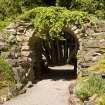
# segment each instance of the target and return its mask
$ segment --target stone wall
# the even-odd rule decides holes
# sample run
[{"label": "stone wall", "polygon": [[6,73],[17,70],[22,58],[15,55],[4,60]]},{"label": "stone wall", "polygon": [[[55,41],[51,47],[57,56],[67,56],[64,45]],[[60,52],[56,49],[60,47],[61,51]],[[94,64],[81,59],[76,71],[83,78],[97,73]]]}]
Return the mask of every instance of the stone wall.
[{"label": "stone wall", "polygon": [[[9,63],[13,66],[13,71],[15,75],[15,79],[23,84],[25,84],[29,81],[33,81],[35,78],[35,73],[40,73],[37,69],[33,67],[36,62],[36,66],[41,69],[43,68],[43,62],[41,62],[40,58],[42,58],[38,55],[40,55],[37,49],[40,49],[40,44],[37,44],[39,39],[36,41],[35,42],[36,38],[34,36],[34,32],[35,30],[33,25],[34,24],[21,21],[17,21],[6,28],[4,32],[6,32],[2,35],[5,36],[4,41],[0,41],[2,47],[4,42],[5,42],[7,46],[8,44],[9,50],[8,52],[1,52],[1,56],[6,58]],[[93,28],[91,25],[91,23],[84,24],[85,30],[84,32],[80,32],[80,31],[76,26],[72,26],[71,31],[75,34],[78,39],[80,46],[78,53],[78,72],[81,71],[85,71],[88,67],[96,64],[97,60],[102,59],[103,57],[102,55],[105,51],[105,39],[103,38],[105,34],[105,22],[97,22],[98,27],[97,28]],[[37,70],[33,72],[33,68]],[[83,75],[87,75],[86,73]]]},{"label": "stone wall", "polygon": [[7,43],[9,48],[8,47],[9,51],[7,52],[6,53],[6,57],[3,51],[1,54],[2,58],[3,57],[5,56],[7,61],[12,65],[15,78],[17,81],[23,83],[21,84],[26,84],[28,80],[33,81],[34,77],[34,74],[31,68],[32,66],[31,67],[32,62],[31,55],[31,51],[29,46],[29,42],[30,36],[31,38],[34,32],[34,29],[33,24],[24,22],[18,22],[14,23],[7,27],[5,31],[3,32],[6,32],[2,35],[5,35],[5,43]]},{"label": "stone wall", "polygon": [[87,70],[87,68],[92,66],[96,65],[98,60],[100,60],[104,58],[103,54],[105,53],[105,21],[97,21],[97,27],[93,28],[95,27],[92,27],[90,23],[85,24],[85,33],[77,34],[77,37],[79,34],[80,49],[78,53],[78,72],[81,71],[82,71],[82,75],[84,76],[88,75]]}]

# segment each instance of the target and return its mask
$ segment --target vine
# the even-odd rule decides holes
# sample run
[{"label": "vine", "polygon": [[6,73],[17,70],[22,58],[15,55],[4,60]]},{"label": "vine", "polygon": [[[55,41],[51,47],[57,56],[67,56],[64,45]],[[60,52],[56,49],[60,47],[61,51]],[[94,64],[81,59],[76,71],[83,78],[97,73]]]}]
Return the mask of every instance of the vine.
[{"label": "vine", "polygon": [[89,22],[94,23],[94,20],[95,18],[87,13],[88,12],[76,11],[72,11],[65,9],[67,8],[59,7],[39,7],[35,8],[25,13],[18,18],[26,21],[32,21],[34,24],[36,32],[36,35],[41,38],[45,39],[52,38],[50,39],[59,38],[65,38],[63,37],[64,33],[63,32],[67,31],[65,30],[71,31],[71,25],[75,24],[76,23],[77,23],[80,29],[84,29],[83,28],[84,23]]}]

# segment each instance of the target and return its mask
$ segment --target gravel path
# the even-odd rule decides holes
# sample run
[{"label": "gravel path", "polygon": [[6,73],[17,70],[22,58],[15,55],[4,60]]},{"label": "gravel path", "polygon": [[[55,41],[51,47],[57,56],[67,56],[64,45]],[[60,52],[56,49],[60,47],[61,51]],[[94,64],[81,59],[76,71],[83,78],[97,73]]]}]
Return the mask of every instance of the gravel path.
[{"label": "gravel path", "polygon": [[5,103],[2,105],[68,105],[68,98],[69,96],[68,87],[70,84],[71,83],[75,81],[71,80],[73,81],[62,80],[62,79],[54,81],[55,80],[48,79],[44,79],[46,80],[43,80],[34,85],[32,88],[28,89],[27,93],[25,94],[20,95]]}]

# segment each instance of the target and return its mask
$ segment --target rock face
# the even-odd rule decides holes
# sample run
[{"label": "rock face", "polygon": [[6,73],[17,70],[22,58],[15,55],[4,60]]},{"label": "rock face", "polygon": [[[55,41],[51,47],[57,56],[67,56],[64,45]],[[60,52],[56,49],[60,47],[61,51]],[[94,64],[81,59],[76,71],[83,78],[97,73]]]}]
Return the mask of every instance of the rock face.
[{"label": "rock face", "polygon": [[[33,81],[35,78],[35,72],[38,76],[40,73],[34,66],[34,64],[36,64],[38,68],[43,68],[43,62],[40,59],[40,52],[36,49],[40,49],[41,46],[37,40],[36,42],[33,40],[37,38],[32,36],[34,35],[35,29],[32,23],[29,23],[21,21],[17,21],[6,28],[5,33],[6,38],[5,39],[5,44],[4,41],[0,40],[0,48],[4,48],[2,47],[8,44],[9,50],[8,52],[1,51],[1,55],[6,58],[9,63],[13,66],[13,71],[15,75],[15,79],[21,83],[23,84],[27,84],[29,80],[30,81]],[[78,39],[80,46],[79,45],[78,60],[78,71],[80,70],[86,70],[87,66],[88,67],[92,65],[95,65],[97,61],[103,58],[102,54],[105,53],[105,39],[103,39],[103,38],[105,31],[105,22],[102,22],[101,26],[99,22],[97,23],[98,25],[97,30],[92,27],[91,24],[92,23],[87,23],[84,25],[85,29],[85,31],[84,33],[80,32],[80,31],[76,26],[72,26],[71,31],[75,34]],[[88,75],[87,71],[83,71],[83,75],[87,76]],[[35,71],[32,70],[35,69]],[[38,65],[41,64],[42,64],[42,65]]]},{"label": "rock face", "polygon": [[71,95],[68,100],[68,105],[82,105],[81,101],[76,97],[72,95]]},{"label": "rock face", "polygon": [[82,75],[84,76],[88,76],[88,72],[86,71],[88,67],[96,65],[98,60],[100,60],[104,58],[103,54],[105,53],[105,22],[103,21],[98,22],[100,21],[97,22],[97,27],[96,29],[92,27],[90,27],[89,22],[86,26],[85,24],[85,33],[82,33],[82,35],[78,34],[76,35],[79,36],[80,47],[78,55],[78,67],[79,71],[82,71]]},{"label": "rock face", "polygon": [[[32,62],[31,60],[30,53],[31,55],[30,51],[29,42],[30,36],[31,38],[34,32],[34,28],[32,24],[31,23],[21,22],[17,22],[11,25],[6,28],[5,33],[7,35],[6,38],[6,42],[4,43],[8,43],[9,47],[8,56],[6,56],[6,60],[12,65],[14,74],[15,74],[14,76],[16,80],[23,84],[26,84],[28,81],[29,80],[33,81],[34,77],[33,74],[34,74],[32,70],[30,70]],[[4,58],[4,52],[2,51],[1,56],[2,54]],[[3,47],[3,43],[0,41],[1,42],[0,45],[2,44]],[[6,53],[7,55],[7,52]]]}]

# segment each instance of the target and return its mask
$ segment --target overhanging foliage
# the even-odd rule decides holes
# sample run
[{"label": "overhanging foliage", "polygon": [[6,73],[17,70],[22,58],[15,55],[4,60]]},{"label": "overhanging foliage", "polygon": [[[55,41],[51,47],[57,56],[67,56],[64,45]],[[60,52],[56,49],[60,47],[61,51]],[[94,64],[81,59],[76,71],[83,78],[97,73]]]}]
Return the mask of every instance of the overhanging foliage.
[{"label": "overhanging foliage", "polygon": [[85,22],[89,22],[94,23],[94,19],[96,18],[92,18],[94,17],[90,15],[86,12],[76,11],[72,11],[65,9],[67,8],[57,7],[39,7],[35,8],[31,10],[26,12],[19,17],[19,19],[27,21],[32,21],[34,24],[36,31],[36,35],[37,35],[42,38],[64,38],[62,37],[64,33],[64,32],[68,32],[68,34],[71,30],[71,25],[76,24],[78,24],[78,27],[81,29],[83,29],[83,25]]}]

